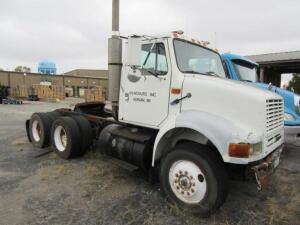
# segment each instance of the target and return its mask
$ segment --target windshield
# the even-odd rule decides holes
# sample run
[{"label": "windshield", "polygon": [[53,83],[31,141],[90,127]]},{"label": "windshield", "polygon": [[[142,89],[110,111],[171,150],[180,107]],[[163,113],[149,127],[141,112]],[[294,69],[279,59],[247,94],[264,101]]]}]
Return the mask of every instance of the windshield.
[{"label": "windshield", "polygon": [[221,59],[219,55],[215,52],[195,44],[186,41],[175,39],[174,42],[175,53],[179,70],[184,73],[192,73],[208,75],[213,75],[221,77],[226,77]]},{"label": "windshield", "polygon": [[254,65],[247,62],[242,61],[238,60],[234,60],[233,63],[234,66],[237,74],[240,80],[244,81],[257,82],[258,80],[257,71],[257,67]]}]

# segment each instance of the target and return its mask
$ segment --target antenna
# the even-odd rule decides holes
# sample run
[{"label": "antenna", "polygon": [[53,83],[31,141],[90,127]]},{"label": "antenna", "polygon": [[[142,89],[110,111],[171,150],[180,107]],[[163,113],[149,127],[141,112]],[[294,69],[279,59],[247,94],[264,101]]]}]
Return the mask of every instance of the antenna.
[{"label": "antenna", "polygon": [[217,43],[217,32],[214,32],[214,37],[215,41],[214,39],[215,43],[215,48],[217,49],[218,48]]}]

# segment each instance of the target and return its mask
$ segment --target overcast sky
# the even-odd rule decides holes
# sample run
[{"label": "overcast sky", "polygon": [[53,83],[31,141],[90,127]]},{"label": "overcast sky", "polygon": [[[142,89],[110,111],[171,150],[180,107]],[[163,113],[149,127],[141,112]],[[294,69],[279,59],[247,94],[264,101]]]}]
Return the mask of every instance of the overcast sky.
[{"label": "overcast sky", "polygon": [[[149,34],[179,30],[184,30],[186,35],[202,40],[208,40],[222,52],[230,52],[245,55],[284,51],[300,50],[300,0],[254,0],[250,1],[232,0],[121,0],[120,30],[122,35],[137,34]],[[56,62],[58,69],[60,73],[79,68],[100,69],[107,69],[107,39],[110,34],[111,26],[111,0],[0,0],[0,68],[7,69],[13,69],[18,65],[30,66],[36,72],[38,62],[47,59]]]}]

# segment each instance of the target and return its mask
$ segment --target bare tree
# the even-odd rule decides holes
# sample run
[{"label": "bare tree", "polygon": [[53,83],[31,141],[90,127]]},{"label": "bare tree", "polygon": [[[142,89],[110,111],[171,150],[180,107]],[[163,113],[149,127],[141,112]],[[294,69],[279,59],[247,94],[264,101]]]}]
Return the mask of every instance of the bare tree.
[{"label": "bare tree", "polygon": [[18,65],[15,69],[15,72],[23,72],[27,73],[31,72],[31,68],[24,66],[19,65],[19,67]]}]

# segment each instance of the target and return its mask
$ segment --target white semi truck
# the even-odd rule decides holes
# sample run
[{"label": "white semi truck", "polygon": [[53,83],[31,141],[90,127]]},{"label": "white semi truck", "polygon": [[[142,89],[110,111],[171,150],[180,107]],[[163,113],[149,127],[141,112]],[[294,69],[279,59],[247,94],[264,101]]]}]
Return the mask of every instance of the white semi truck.
[{"label": "white semi truck", "polygon": [[[220,55],[216,52],[204,46],[201,42],[187,37],[180,32],[152,36],[134,35],[127,37],[120,37],[118,30],[118,17],[113,17],[113,34],[109,41],[109,100],[112,106],[112,111],[105,110],[105,103],[84,103],[76,105],[74,109],[60,109],[46,113],[34,113],[26,123],[28,138],[36,147],[45,147],[51,145],[58,156],[68,159],[82,155],[89,148],[97,146],[100,151],[143,169],[153,178],[157,177],[167,198],[202,215],[208,215],[216,211],[225,201],[228,188],[228,179],[232,177],[244,178],[254,176],[260,189],[266,184],[270,175],[278,165],[283,144],[283,99],[276,94],[243,84],[242,82],[225,79],[226,76]],[[118,1],[114,0],[114,11],[118,16]]]}]

